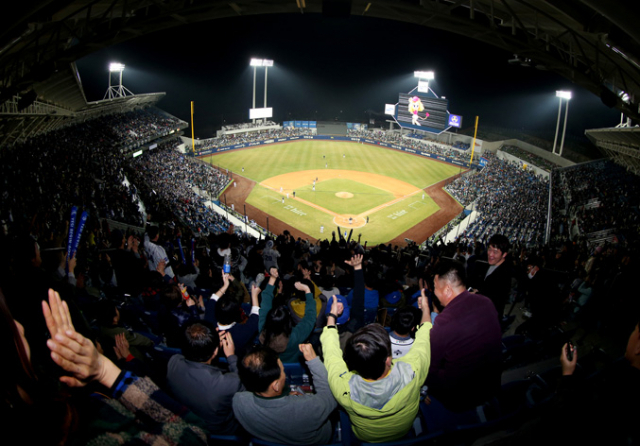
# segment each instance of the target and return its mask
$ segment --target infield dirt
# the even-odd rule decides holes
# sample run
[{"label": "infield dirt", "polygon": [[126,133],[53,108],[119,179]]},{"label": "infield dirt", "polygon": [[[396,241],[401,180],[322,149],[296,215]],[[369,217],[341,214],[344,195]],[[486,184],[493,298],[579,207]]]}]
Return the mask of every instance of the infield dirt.
[{"label": "infield dirt", "polygon": [[[262,184],[277,190],[281,187],[288,189],[294,189],[304,185],[311,184],[317,177],[319,181],[333,178],[346,178],[389,191],[398,199],[422,190],[399,180],[375,174],[360,172],[340,170],[319,170],[298,172],[280,175],[265,180]],[[454,178],[450,178],[428,187],[424,190],[436,203],[441,208],[420,223],[388,242],[394,245],[406,245],[405,239],[421,242],[429,237],[462,211],[462,206],[441,188]],[[315,242],[315,238],[308,235],[255,207],[246,203],[247,215],[257,223],[262,226],[269,229],[272,233],[279,234],[287,228],[295,237],[308,238]],[[234,173],[233,178],[237,183],[236,187],[229,187],[220,198],[223,203],[234,204],[237,209],[241,209],[256,183],[246,178]],[[373,212],[375,208],[359,216],[350,216],[356,219],[353,223],[359,225],[361,216]],[[343,219],[338,221],[348,220],[349,215],[337,216]],[[332,229],[328,228],[328,239]]]}]

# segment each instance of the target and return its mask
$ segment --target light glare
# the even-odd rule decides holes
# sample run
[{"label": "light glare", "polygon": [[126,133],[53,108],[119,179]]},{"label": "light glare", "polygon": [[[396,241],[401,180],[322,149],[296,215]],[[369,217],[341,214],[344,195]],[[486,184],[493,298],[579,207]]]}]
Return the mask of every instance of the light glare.
[{"label": "light glare", "polygon": [[572,94],[571,91],[556,91],[556,95],[557,97],[569,100],[572,98]]},{"label": "light glare", "polygon": [[273,60],[263,59],[252,58],[250,61],[250,66],[260,67],[261,66],[269,67],[273,66],[274,62]]},{"label": "light glare", "polygon": [[110,63],[109,67],[109,71],[112,72],[120,72],[124,70],[125,66],[124,64],[115,62],[117,63]]},{"label": "light glare", "polygon": [[434,79],[434,72],[432,71],[414,71],[414,77],[416,77],[420,79],[425,79],[430,80]]}]

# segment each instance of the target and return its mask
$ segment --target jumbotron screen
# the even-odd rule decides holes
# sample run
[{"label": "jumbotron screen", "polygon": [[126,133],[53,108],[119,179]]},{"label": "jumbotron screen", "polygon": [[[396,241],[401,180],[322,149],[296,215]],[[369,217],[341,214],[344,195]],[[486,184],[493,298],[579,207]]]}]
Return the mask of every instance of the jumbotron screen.
[{"label": "jumbotron screen", "polygon": [[406,127],[418,130],[424,130],[433,129],[438,131],[442,131],[449,127],[448,122],[448,100],[439,98],[429,95],[414,92],[410,94],[402,93],[399,94],[399,102],[397,108],[397,121],[402,127]]}]

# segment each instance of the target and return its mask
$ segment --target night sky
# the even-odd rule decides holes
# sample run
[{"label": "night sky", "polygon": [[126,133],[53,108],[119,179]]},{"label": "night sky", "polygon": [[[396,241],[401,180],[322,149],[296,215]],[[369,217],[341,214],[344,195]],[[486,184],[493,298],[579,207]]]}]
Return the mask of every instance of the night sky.
[{"label": "night sky", "polygon": [[[620,113],[603,105],[598,97],[551,72],[507,64],[513,54],[456,34],[394,21],[354,16],[340,19],[324,17],[318,14],[299,15],[268,15],[230,18],[174,28],[126,42],[95,53],[77,62],[87,99],[91,101],[102,100],[108,86],[108,63],[115,61],[126,64],[123,85],[136,94],[158,92],[168,93],[157,106],[190,123],[190,101],[195,101],[195,136],[201,138],[213,137],[221,125],[248,121],[248,110],[251,106],[253,70],[248,64],[251,57],[274,59],[275,65],[268,70],[268,106],[273,108],[276,123],[291,119],[306,120],[335,120],[367,123],[370,117],[383,120],[384,103],[397,103],[399,92],[407,92],[418,84],[412,73],[416,70],[434,70],[436,79],[429,84],[437,94],[449,99],[449,112],[463,116],[463,127],[471,127],[478,114],[480,126],[495,126],[531,132],[545,132],[553,138],[559,105],[554,91],[564,89],[574,92],[569,108],[568,135],[582,136],[585,129],[616,126],[620,119]],[[264,68],[257,69],[256,107],[263,107]]]}]

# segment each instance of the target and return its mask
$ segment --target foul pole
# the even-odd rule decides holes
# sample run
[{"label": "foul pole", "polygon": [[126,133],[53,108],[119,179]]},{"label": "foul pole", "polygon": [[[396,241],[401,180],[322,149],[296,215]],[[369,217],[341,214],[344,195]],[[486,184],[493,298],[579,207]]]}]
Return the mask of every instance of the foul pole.
[{"label": "foul pole", "polygon": [[470,169],[473,162],[473,161],[475,146],[476,139],[477,135],[478,123],[479,118],[480,117],[476,116],[475,126],[473,142],[472,143],[472,150],[471,157],[469,165]]},{"label": "foul pole", "polygon": [[194,116],[193,118],[194,112],[194,103],[195,102],[191,101],[191,118],[192,138],[192,151],[194,154],[195,156],[195,148],[194,129]]}]

